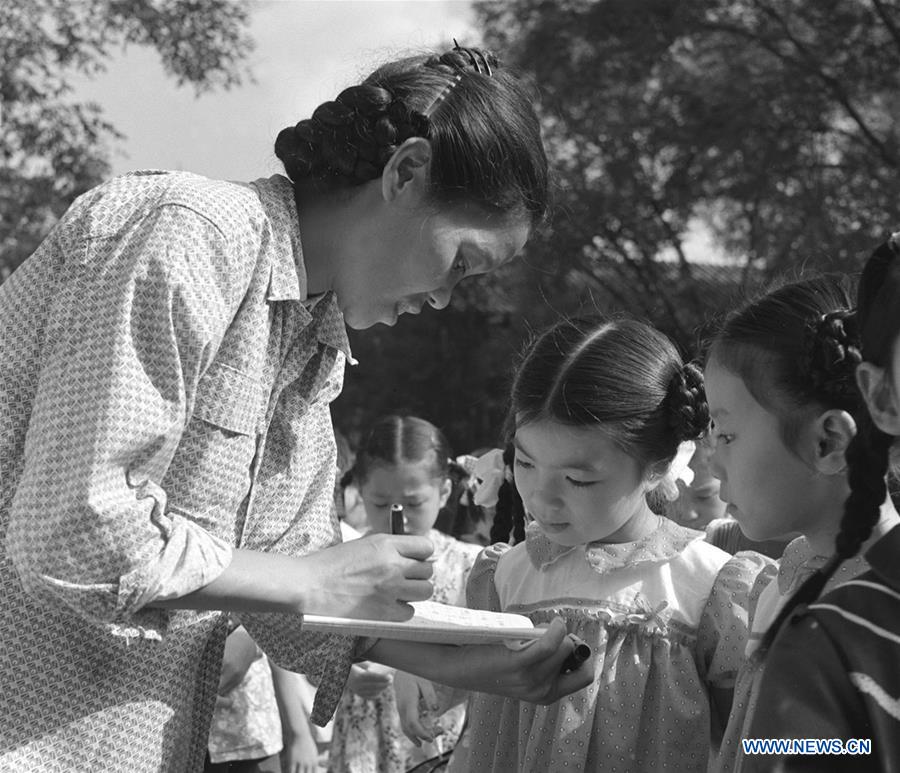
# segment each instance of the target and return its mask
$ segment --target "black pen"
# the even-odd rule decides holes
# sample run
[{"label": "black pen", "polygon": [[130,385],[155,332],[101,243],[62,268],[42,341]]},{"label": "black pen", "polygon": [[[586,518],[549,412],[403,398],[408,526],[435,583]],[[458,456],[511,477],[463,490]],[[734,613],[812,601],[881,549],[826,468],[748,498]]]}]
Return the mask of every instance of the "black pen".
[{"label": "black pen", "polygon": [[572,640],[575,645],[574,649],[567,657],[563,663],[561,669],[561,673],[566,674],[577,670],[583,663],[589,659],[592,653],[591,648],[583,641],[571,633],[567,636]]},{"label": "black pen", "polygon": [[399,504],[391,504],[391,534],[396,535],[401,535],[405,534],[405,519],[403,505]]}]

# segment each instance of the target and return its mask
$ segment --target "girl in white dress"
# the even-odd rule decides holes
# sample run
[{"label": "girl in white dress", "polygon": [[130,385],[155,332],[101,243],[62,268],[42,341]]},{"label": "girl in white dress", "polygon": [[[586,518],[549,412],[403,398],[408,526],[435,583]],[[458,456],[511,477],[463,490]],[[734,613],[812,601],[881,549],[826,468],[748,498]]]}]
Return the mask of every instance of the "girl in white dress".
[{"label": "girl in white dress", "polygon": [[658,331],[633,320],[588,318],[562,321],[541,335],[528,349],[514,381],[511,398],[515,482],[528,520],[524,543],[487,547],[471,573],[467,588],[468,606],[527,615],[537,626],[562,616],[570,632],[592,648],[594,681],[587,689],[543,707],[474,692],[470,701],[468,727],[450,762],[450,771],[493,771],[602,770],[606,771],[705,770],[722,720],[728,716],[732,686],[746,634],[746,610],[756,575],[770,568],[771,560],[751,552],[732,557],[704,541],[702,532],[688,529],[654,513],[648,501],[665,478],[682,442],[700,438],[708,431],[709,415],[700,369],[684,363],[671,342]]}]

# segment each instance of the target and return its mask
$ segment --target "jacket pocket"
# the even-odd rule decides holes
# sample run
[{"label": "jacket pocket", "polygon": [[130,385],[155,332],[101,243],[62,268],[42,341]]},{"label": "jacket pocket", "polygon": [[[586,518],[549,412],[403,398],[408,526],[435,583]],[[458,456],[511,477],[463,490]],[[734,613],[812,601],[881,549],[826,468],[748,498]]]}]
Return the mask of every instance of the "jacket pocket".
[{"label": "jacket pocket", "polygon": [[193,416],[215,426],[238,434],[251,435],[256,432],[259,424],[262,386],[257,380],[224,364],[214,363],[201,379],[198,387]]}]

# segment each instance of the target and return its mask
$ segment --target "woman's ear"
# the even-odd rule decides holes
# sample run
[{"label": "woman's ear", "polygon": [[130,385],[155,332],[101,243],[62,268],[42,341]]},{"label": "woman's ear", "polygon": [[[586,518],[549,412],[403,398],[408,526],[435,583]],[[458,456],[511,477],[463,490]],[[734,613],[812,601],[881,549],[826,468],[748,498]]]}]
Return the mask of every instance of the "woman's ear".
[{"label": "woman's ear", "polygon": [[430,180],[431,145],[427,139],[420,137],[413,137],[404,141],[397,149],[386,163],[381,176],[382,194],[386,202],[406,202],[410,206],[417,206],[427,193]]},{"label": "woman's ear", "polygon": [[865,400],[867,408],[876,426],[885,433],[896,436],[900,434],[900,412],[898,408],[895,392],[885,369],[868,362],[862,362],[856,369],[856,379],[857,385]]},{"label": "woman's ear", "polygon": [[816,421],[814,427],[814,437],[816,445],[816,450],[814,458],[814,465],[818,471],[826,475],[842,474],[846,468],[845,450],[857,432],[856,422],[846,410],[831,409],[821,414]]}]

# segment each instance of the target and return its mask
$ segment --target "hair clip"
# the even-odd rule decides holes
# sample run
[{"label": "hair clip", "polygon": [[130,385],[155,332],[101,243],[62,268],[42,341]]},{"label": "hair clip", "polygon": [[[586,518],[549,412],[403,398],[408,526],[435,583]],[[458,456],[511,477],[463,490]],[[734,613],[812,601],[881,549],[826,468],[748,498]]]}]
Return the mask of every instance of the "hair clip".
[{"label": "hair clip", "polygon": [[457,73],[453,78],[442,90],[428,107],[423,111],[423,115],[427,118],[431,116],[450,93],[462,79],[462,73]]},{"label": "hair clip", "polygon": [[900,255],[900,231],[891,234],[888,240],[888,243],[891,249],[895,256]]},{"label": "hair clip", "polygon": [[488,61],[487,57],[484,52],[479,49],[473,49],[465,47],[461,47],[454,37],[453,41],[454,45],[453,50],[462,53],[468,57],[470,63],[476,72],[492,77],[492,70]]}]

